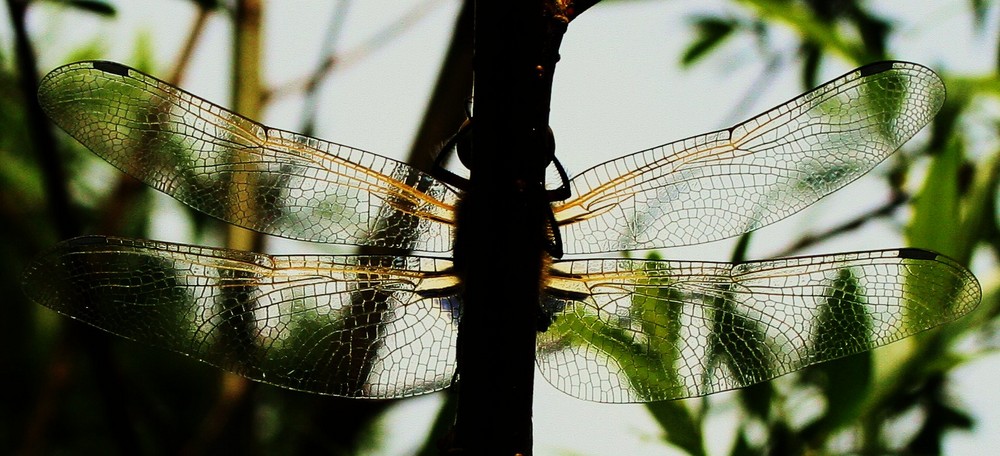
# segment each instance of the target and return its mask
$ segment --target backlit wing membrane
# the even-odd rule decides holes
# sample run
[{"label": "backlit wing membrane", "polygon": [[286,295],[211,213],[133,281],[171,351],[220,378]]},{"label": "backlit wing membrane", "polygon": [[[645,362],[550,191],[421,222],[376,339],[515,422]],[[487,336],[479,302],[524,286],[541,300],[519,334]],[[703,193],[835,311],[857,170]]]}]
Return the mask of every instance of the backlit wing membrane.
[{"label": "backlit wing membrane", "polygon": [[[411,256],[282,256],[108,237],[81,237],[61,243],[30,266],[23,277],[25,291],[35,302],[112,333],[180,352],[254,379],[293,389],[345,397],[398,398],[447,388],[456,374],[456,335],[461,312],[460,285],[448,259]],[[746,262],[741,264],[619,259],[556,261],[548,270],[541,307],[554,321],[538,336],[537,365],[551,384],[577,398],[606,402],[643,402],[699,396],[761,382],[809,365],[869,350],[953,319],[977,306],[982,293],[972,273],[951,260],[924,250],[904,249]],[[135,70],[114,63],[94,61],[63,66],[42,79],[38,100],[51,118],[75,138],[121,170],[207,214],[264,233],[303,240],[442,252],[451,250],[457,191],[405,164],[370,153],[261,125]],[[859,69],[735,127],[629,155],[592,168],[571,181],[572,199],[552,205],[567,253],[576,254],[696,244],[738,235],[791,215],[869,171],[925,125],[944,103],[944,85],[932,71],[912,63],[884,62]]]},{"label": "backlit wing membrane", "polygon": [[693,397],[754,384],[818,363],[881,346],[950,320],[969,311],[979,303],[981,291],[972,273],[949,259],[923,250],[905,249],[768,260],[738,264],[618,259],[563,261],[553,265],[543,304],[556,318],[548,330],[538,335],[538,365],[545,378],[559,389],[577,398],[605,402],[642,402]]},{"label": "backlit wing membrane", "polygon": [[703,243],[739,235],[789,216],[868,172],[927,124],[942,105],[946,94],[943,82],[930,69],[912,63],[884,62],[859,68],[808,93],[732,128],[690,138],[615,159],[585,171],[571,181],[572,199],[555,205],[555,217],[561,226],[566,254],[575,254],[657,248]]},{"label": "backlit wing membrane", "polygon": [[40,83],[39,100],[49,117],[77,140],[121,170],[211,216],[259,232],[308,241],[401,248],[440,252],[451,250],[453,207],[458,197],[455,191],[436,179],[405,164],[364,151],[264,126],[131,68],[107,61],[77,62],[52,71]]},{"label": "backlit wing membrane", "polygon": [[33,300],[66,315],[118,335],[174,350],[257,380],[297,390],[348,397],[387,398],[411,396],[446,388],[455,372],[455,342],[460,305],[450,260],[405,256],[271,256],[255,253],[146,241],[87,236],[65,242],[40,258],[24,274],[24,288]]}]

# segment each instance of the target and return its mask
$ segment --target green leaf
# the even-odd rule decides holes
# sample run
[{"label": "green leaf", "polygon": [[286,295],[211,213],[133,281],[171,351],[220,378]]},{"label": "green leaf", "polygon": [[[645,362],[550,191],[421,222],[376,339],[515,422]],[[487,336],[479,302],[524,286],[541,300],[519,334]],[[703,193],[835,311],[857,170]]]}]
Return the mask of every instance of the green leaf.
[{"label": "green leaf", "polygon": [[757,417],[765,421],[770,420],[771,410],[771,404],[775,397],[775,392],[773,383],[769,382],[761,382],[739,389],[738,393],[741,403],[746,411],[752,416]]},{"label": "green leaf", "polygon": [[682,66],[689,66],[703,57],[723,43],[739,25],[735,20],[715,17],[701,17],[695,19],[694,25],[696,37],[688,46],[683,55],[681,60]]},{"label": "green leaf", "polygon": [[193,3],[206,10],[213,10],[221,7],[223,3],[219,0],[189,0]]},{"label": "green leaf", "polygon": [[903,142],[899,136],[900,132],[911,130],[898,127],[903,121],[901,115],[906,112],[906,108],[913,103],[913,88],[910,83],[910,76],[899,72],[887,71],[871,77],[877,78],[879,82],[865,85],[862,89],[862,93],[869,108],[869,113],[865,114],[875,115],[877,120],[876,125],[881,136],[892,143],[899,144]]},{"label": "green leaf", "polygon": [[116,17],[116,10],[114,6],[107,2],[99,0],[63,0],[64,3],[74,8],[107,17]]},{"label": "green leaf", "polygon": [[[669,296],[676,290],[666,285],[668,274],[659,273],[642,283],[638,283],[629,312],[642,318],[644,334],[652,336],[638,341],[634,336],[635,332],[624,325],[606,321],[597,313],[587,306],[576,306],[572,312],[562,312],[545,333],[561,346],[589,346],[615,360],[628,360],[620,365],[633,390],[643,398],[682,397],[687,394],[686,386],[678,376],[674,362],[680,359],[677,340],[680,330],[680,308],[669,303],[676,303],[681,298]],[[667,264],[649,262],[648,267]]]},{"label": "green leaf", "polygon": [[745,426],[741,426],[737,435],[732,449],[729,456],[756,456],[763,453],[763,449],[754,447],[747,438],[745,431]]},{"label": "green leaf", "polygon": [[[818,385],[826,398],[827,406],[826,413],[803,432],[810,439],[824,437],[833,431],[851,422],[856,416],[867,396],[873,379],[872,355],[869,350],[857,354],[818,365],[808,369],[804,375],[810,382]],[[842,351],[848,346],[853,351],[860,347],[872,348],[872,317],[867,311],[865,292],[855,275],[848,268],[839,271],[837,276],[824,293],[827,297],[820,310],[817,323],[815,350],[821,356]]]},{"label": "green leaf", "polygon": [[964,145],[960,136],[953,136],[952,140],[945,144],[940,153],[934,156],[922,189],[917,196],[913,211],[913,217],[906,231],[909,245],[936,251],[955,258],[961,258],[960,246],[962,236],[967,235],[959,231],[960,222],[958,177],[963,158]]},{"label": "green leaf", "polygon": [[148,31],[139,31],[134,41],[134,47],[129,61],[135,68],[148,73],[156,73],[156,68],[157,54],[155,48],[155,37]]},{"label": "green leaf", "polygon": [[[651,280],[637,287],[632,304],[632,310],[642,316],[644,322],[643,329],[647,334],[653,334],[657,336],[650,339],[651,351],[657,353],[655,357],[662,361],[670,361],[680,359],[678,338],[681,333],[681,306],[666,304],[680,302],[679,292],[675,288],[664,286],[662,274],[659,280]],[[646,404],[647,408],[665,432],[667,441],[693,455],[705,455],[703,436],[699,422],[682,401],[660,401]],[[677,370],[672,366],[664,366],[662,372],[666,373],[667,378],[659,380],[655,388],[683,388],[683,383],[677,376]],[[636,382],[650,377],[648,373],[638,372],[626,372],[631,381]],[[655,252],[647,257],[651,260],[661,259]]]},{"label": "green leaf", "polygon": [[[682,306],[674,304],[682,302],[683,298],[677,289],[669,286],[669,281],[665,279],[670,275],[654,274],[648,279],[638,282],[632,302],[632,313],[641,317],[643,333],[649,336],[649,347],[651,352],[655,354],[651,359],[657,359],[661,362],[671,362],[682,359],[678,339],[682,331],[681,314]],[[635,379],[646,379],[646,387],[654,391],[666,391],[684,389],[683,381],[676,375],[678,370],[672,365],[662,367],[657,371],[666,373],[665,378],[658,378],[650,383],[651,376],[646,372],[629,373],[629,377]],[[661,263],[645,263],[646,268],[651,268]],[[655,255],[651,255],[649,259],[660,259]]]},{"label": "green leaf", "polygon": [[822,357],[830,357],[848,347],[853,351],[861,347],[864,351],[872,348],[871,336],[873,327],[871,317],[868,313],[864,290],[853,273],[848,269],[840,269],[837,276],[823,294],[828,297],[820,310],[814,350]]},{"label": "green leaf", "polygon": [[984,27],[987,13],[991,2],[984,0],[970,0],[970,6],[972,10],[975,24],[978,31],[982,31]]},{"label": "green leaf", "polygon": [[[702,380],[707,384],[712,384],[718,374],[735,377],[735,383],[744,387],[776,376],[772,356],[773,351],[766,345],[767,337],[759,322],[741,313],[732,294],[726,288],[720,288],[716,297],[710,304],[713,308],[712,316],[711,341],[708,355],[706,377]],[[718,371],[723,365],[728,369],[723,372]]]},{"label": "green leaf", "polygon": [[647,408],[664,431],[668,442],[682,449],[692,455],[700,456],[705,454],[704,441],[700,424],[685,405],[684,401],[662,401],[647,404]]}]

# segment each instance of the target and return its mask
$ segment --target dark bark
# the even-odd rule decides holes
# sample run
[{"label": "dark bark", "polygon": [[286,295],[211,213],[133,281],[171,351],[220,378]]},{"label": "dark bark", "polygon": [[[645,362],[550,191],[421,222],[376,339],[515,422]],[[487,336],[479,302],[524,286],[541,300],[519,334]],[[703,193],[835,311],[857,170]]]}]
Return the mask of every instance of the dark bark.
[{"label": "dark bark", "polygon": [[532,442],[531,409],[539,294],[546,257],[547,223],[551,210],[545,196],[544,171],[553,154],[547,126],[552,77],[561,38],[569,18],[545,1],[515,2],[478,1],[476,5],[475,56],[475,101],[470,166],[470,183],[459,209],[455,248],[455,266],[463,281],[463,307],[458,339],[459,397],[453,453],[461,454],[530,455]]},{"label": "dark bark", "polygon": [[8,0],[7,3],[14,35],[15,53],[20,79],[19,84],[21,92],[26,99],[24,105],[31,142],[35,147],[40,167],[50,216],[60,238],[67,238],[80,234],[80,229],[75,210],[71,207],[67,186],[68,180],[56,147],[56,141],[49,123],[39,104],[33,99],[38,89],[38,75],[36,59],[25,25],[28,4],[27,0]]}]

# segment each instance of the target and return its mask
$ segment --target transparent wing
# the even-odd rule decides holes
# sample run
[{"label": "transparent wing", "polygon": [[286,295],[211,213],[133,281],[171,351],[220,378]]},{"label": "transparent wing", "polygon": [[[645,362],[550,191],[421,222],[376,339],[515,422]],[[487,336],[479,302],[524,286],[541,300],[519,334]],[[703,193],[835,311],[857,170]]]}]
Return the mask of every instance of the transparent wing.
[{"label": "transparent wing", "polygon": [[671,143],[610,161],[586,171],[570,181],[574,198],[555,205],[554,211],[563,233],[565,253],[573,254],[656,248],[703,243],[738,235],[787,217],[868,172],[927,124],[944,103],[945,87],[939,77],[926,67],[904,62],[883,62],[862,67],[799,97],[732,128]]},{"label": "transparent wing", "polygon": [[973,274],[946,257],[922,250],[904,249],[781,259],[736,264],[645,260],[583,260],[555,262],[542,305],[556,317],[552,326],[538,337],[538,365],[545,378],[558,389],[578,398],[603,402],[645,402],[699,396],[761,382],[817,363],[869,350],[953,319],[972,310],[980,302],[981,290]]},{"label": "transparent wing", "polygon": [[110,62],[92,61],[69,64],[52,71],[40,82],[39,101],[51,120],[112,165],[192,207],[224,221],[264,233],[308,241],[415,249],[425,251],[448,251],[451,247],[453,207],[457,199],[455,191],[436,179],[405,164],[364,151],[264,126],[131,68]]},{"label": "transparent wing", "polygon": [[68,316],[123,337],[174,350],[256,380],[303,391],[349,397],[398,398],[440,390],[450,384],[455,371],[455,348],[459,307],[454,277],[447,272],[451,262],[427,257],[380,256],[276,256],[157,242],[100,237],[82,237],[63,242],[28,267],[23,278],[25,292],[35,301]]}]

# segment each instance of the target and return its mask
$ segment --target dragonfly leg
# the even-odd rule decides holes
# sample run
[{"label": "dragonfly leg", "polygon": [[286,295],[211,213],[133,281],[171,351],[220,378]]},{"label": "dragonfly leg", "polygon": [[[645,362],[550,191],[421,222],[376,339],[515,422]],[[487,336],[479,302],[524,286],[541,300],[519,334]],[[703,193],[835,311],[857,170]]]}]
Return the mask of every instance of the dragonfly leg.
[{"label": "dragonfly leg", "polygon": [[548,233],[546,241],[546,250],[553,258],[558,259],[562,257],[564,252],[563,249],[561,233],[554,214],[550,208],[547,212],[547,217]]},{"label": "dragonfly leg", "polygon": [[556,312],[551,308],[540,304],[537,309],[536,322],[536,330],[542,333],[547,331],[550,326],[554,323],[557,318]]},{"label": "dragonfly leg", "polygon": [[569,185],[569,179],[566,171],[557,158],[553,157],[552,163],[556,169],[559,175],[561,183],[559,187],[555,189],[547,190],[546,194],[549,202],[567,200],[571,195],[571,191]]},{"label": "dragonfly leg", "polygon": [[[545,191],[546,199],[549,202],[559,201],[568,199],[571,195],[568,176],[564,168],[555,156],[555,147],[554,136],[550,127],[547,131],[546,142],[547,153],[550,157],[550,162],[557,170],[561,182],[558,188]],[[558,223],[550,207],[547,216],[547,242],[546,251],[554,258],[561,258],[563,254],[562,238]],[[544,326],[547,328],[551,321],[550,319]]]},{"label": "dragonfly leg", "polygon": [[442,147],[435,158],[431,174],[452,186],[462,190],[467,190],[470,182],[465,178],[458,175],[445,168],[444,163],[453,150],[458,151],[458,155],[463,164],[467,163],[464,157],[468,148],[471,144],[471,129],[472,125],[471,118],[465,121],[457,133],[451,137],[447,143]]}]

